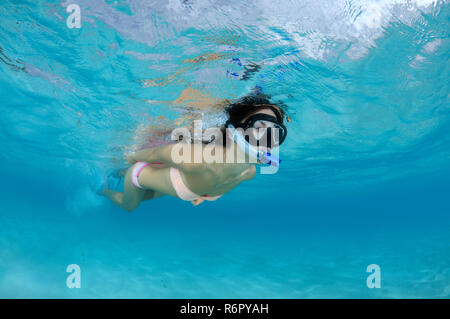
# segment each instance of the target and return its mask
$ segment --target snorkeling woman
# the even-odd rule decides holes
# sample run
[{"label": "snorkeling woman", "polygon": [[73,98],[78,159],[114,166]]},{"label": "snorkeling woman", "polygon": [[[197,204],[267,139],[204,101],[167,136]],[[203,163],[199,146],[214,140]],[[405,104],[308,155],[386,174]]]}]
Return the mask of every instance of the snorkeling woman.
[{"label": "snorkeling woman", "polygon": [[[133,211],[143,201],[157,198],[167,194],[191,202],[196,206],[205,201],[214,201],[244,181],[254,178],[256,171],[255,164],[265,164],[278,165],[279,160],[270,154],[272,148],[278,147],[285,139],[287,132],[284,122],[285,113],[279,105],[271,103],[266,95],[258,92],[244,97],[226,107],[225,111],[228,120],[214,137],[207,145],[216,147],[215,154],[223,154],[222,160],[212,162],[203,160],[203,153],[204,142],[199,142],[203,147],[195,147],[195,141],[191,143],[179,142],[163,146],[150,148],[135,152],[126,159],[132,165],[125,174],[124,191],[120,192],[105,188],[99,192],[108,198],[114,203],[128,211]],[[174,159],[174,148],[182,143],[191,149],[194,158],[202,158],[200,162],[181,162]],[[232,154],[231,159],[224,154]]]}]

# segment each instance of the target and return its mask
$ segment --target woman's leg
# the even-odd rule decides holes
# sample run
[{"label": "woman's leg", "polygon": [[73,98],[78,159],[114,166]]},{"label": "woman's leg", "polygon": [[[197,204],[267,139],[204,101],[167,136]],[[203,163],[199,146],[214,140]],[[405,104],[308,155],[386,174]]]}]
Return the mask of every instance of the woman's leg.
[{"label": "woman's leg", "polygon": [[132,173],[135,165],[129,168],[125,176],[124,185],[124,192],[119,192],[108,189],[103,190],[103,195],[119,206],[130,212],[137,208],[142,201],[158,198],[167,194],[174,196],[176,196],[175,192],[171,184],[169,172],[169,168],[153,168],[149,166],[145,167],[141,172],[138,179],[139,183],[145,189],[141,189],[135,186],[132,181]]},{"label": "woman's leg", "polygon": [[108,189],[103,190],[103,195],[108,198],[114,203],[121,207],[130,212],[137,208],[141,201],[143,201],[146,194],[147,190],[138,188],[132,183],[132,174],[134,166],[131,166],[128,170],[125,176],[124,185],[124,192],[119,192]]},{"label": "woman's leg", "polygon": [[146,201],[146,200],[150,200],[158,198],[164,196],[165,194],[156,191],[150,190],[146,190],[146,192],[143,200]]},{"label": "woman's leg", "polygon": [[159,168],[155,167],[147,166],[141,172],[139,176],[139,184],[147,190],[151,190],[155,192],[154,198],[159,197],[163,195],[169,195],[174,197],[178,197],[175,190],[172,185],[172,182],[170,176],[170,167]]}]

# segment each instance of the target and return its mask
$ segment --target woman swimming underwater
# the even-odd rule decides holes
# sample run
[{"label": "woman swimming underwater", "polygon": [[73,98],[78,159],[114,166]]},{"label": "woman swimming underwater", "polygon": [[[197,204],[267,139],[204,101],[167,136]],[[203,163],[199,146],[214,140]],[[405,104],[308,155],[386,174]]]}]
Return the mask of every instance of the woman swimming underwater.
[{"label": "woman swimming underwater", "polygon": [[[287,132],[284,122],[285,114],[282,108],[278,105],[270,102],[267,96],[261,93],[252,93],[227,106],[225,110],[228,120],[207,143],[203,141],[182,141],[163,146],[150,148],[138,151],[128,156],[127,160],[132,165],[126,172],[124,183],[124,191],[120,192],[105,188],[99,192],[108,198],[114,203],[128,211],[133,211],[143,201],[157,198],[167,194],[192,203],[198,205],[204,201],[213,201],[237,186],[242,182],[253,178],[257,172],[254,164],[265,164],[278,165],[278,159],[270,154],[272,149],[279,146],[285,139]],[[174,158],[176,147],[191,151],[194,158],[200,158],[200,161],[181,161]],[[215,161],[208,161],[203,158],[204,147],[214,147]]]}]

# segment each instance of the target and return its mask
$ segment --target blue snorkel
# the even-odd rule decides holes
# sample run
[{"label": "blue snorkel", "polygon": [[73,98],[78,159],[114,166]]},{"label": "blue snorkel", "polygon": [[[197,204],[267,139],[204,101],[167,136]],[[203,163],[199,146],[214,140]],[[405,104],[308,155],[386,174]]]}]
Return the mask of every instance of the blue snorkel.
[{"label": "blue snorkel", "polygon": [[268,152],[264,152],[264,155],[263,153],[262,158],[266,161],[267,161],[266,163],[271,165],[274,166],[278,167],[282,160]]},{"label": "blue snorkel", "polygon": [[229,122],[228,127],[232,132],[233,138],[237,145],[249,155],[259,160],[263,163],[278,167],[281,162],[281,160],[267,151],[258,150],[257,147],[253,146],[248,143],[240,132]]}]

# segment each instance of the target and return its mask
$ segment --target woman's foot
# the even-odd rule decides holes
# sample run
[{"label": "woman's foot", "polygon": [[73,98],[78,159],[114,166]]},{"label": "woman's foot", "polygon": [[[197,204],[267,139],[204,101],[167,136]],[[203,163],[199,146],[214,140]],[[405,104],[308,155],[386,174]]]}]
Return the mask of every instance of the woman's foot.
[{"label": "woman's foot", "polygon": [[117,169],[110,174],[106,177],[102,177],[98,174],[98,179],[96,184],[95,189],[96,194],[100,196],[104,196],[104,189],[118,190],[124,175],[123,173],[124,169]]}]

